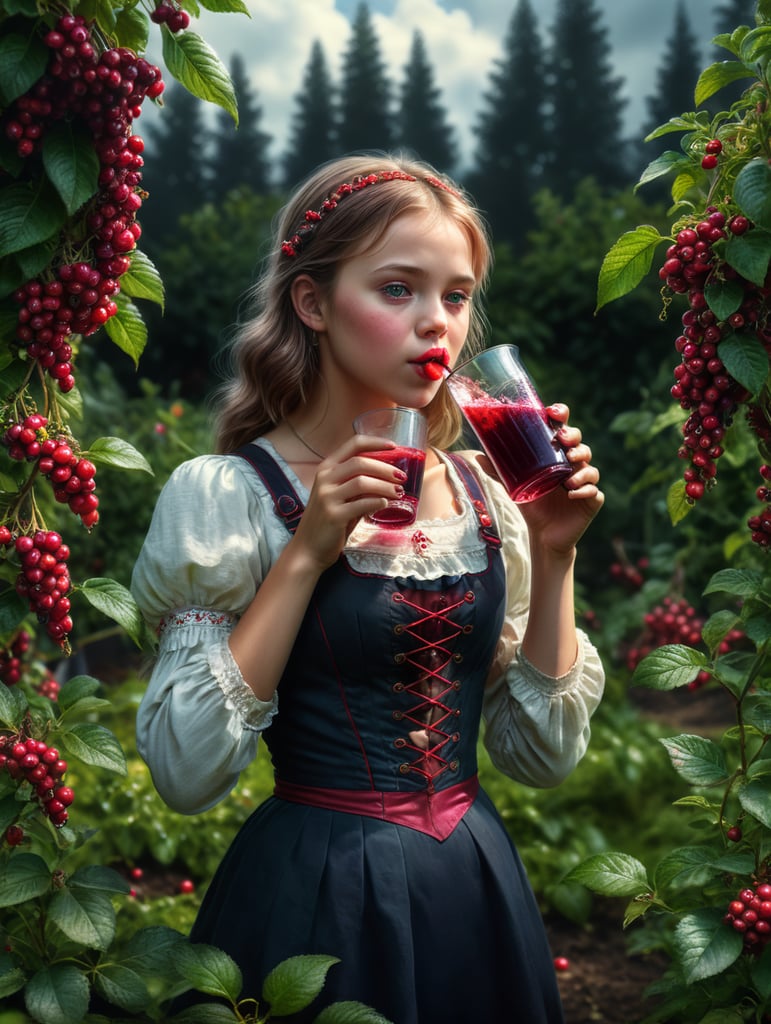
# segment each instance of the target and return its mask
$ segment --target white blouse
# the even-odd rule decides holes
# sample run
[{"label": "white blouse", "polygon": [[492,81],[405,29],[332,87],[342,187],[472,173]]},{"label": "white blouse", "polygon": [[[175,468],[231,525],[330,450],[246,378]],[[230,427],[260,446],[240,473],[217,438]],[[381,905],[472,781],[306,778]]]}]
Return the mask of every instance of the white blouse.
[{"label": "white blouse", "polygon": [[[269,703],[257,699],[244,680],[227,644],[229,634],[289,537],[259,476],[247,461],[236,455],[203,455],[179,465],[163,488],[133,573],[131,589],[150,627],[159,632],[159,649],[137,719],[137,744],[162,798],[180,813],[197,814],[226,797],[255,755],[259,734],[280,710],[279,691]],[[479,471],[478,475],[501,538],[507,583],[507,614],[484,698],[484,742],[494,764],[508,776],[529,786],[548,787],[563,781],[584,754],[590,737],[590,719],[602,696],[605,675],[597,651],[581,631],[576,663],[559,679],[544,675],[527,660],[519,645],[528,613],[530,570],[527,530],[518,509],[499,484]],[[362,519],[349,538],[343,555],[355,570],[392,576],[410,575],[424,579],[485,569],[487,554],[472,504],[451,461],[442,454],[462,511],[450,519],[417,522],[409,531],[382,531]],[[309,492],[267,440],[257,441],[275,457],[304,503]],[[466,452],[463,457],[474,466],[475,453]]]}]

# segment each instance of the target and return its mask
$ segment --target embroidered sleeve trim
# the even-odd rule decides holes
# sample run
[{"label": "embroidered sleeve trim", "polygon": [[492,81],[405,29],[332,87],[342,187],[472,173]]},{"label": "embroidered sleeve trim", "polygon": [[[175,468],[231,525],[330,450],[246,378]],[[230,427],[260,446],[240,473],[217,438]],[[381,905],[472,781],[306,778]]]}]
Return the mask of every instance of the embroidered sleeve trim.
[{"label": "embroidered sleeve trim", "polygon": [[226,698],[231,702],[242,719],[245,727],[254,731],[261,732],[269,726],[278,709],[278,696],[275,692],[271,701],[263,701],[257,698],[252,690],[245,682],[230,650],[226,637],[212,646],[208,652],[208,662],[215,681]]},{"label": "embroidered sleeve trim", "polygon": [[539,691],[550,697],[558,697],[573,690],[578,684],[582,676],[584,665],[584,651],[583,638],[579,632],[577,657],[572,667],[565,674],[558,677],[553,677],[545,674],[532,664],[523,652],[521,644],[518,648],[515,657],[522,679],[534,689]]}]

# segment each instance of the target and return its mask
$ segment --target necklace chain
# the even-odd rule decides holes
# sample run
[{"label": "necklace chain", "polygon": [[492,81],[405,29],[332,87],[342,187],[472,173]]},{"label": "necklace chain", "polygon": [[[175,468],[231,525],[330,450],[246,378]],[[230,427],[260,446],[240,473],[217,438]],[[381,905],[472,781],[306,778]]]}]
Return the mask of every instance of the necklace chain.
[{"label": "necklace chain", "polygon": [[319,459],[323,461],[326,457],[310,445],[299,433],[288,419],[285,421],[291,432],[304,447]]}]

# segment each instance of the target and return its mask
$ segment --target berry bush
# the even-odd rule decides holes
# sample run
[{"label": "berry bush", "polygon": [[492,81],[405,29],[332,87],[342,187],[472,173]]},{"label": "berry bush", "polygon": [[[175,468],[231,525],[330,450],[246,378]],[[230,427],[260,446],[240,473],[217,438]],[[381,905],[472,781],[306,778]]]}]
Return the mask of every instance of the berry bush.
[{"label": "berry bush", "polygon": [[736,497],[719,488],[723,461],[755,481],[754,506],[743,509],[722,540],[727,564],[700,584],[710,612],[703,615],[681,597],[660,598],[646,613],[643,632],[627,655],[632,684],[660,691],[720,686],[735,712],[735,723],[721,735],[684,734],[660,739],[676,774],[691,789],[675,803],[690,820],[691,840],[668,849],[652,869],[629,853],[603,852],[588,857],[566,874],[564,882],[580,884],[600,894],[628,899],[623,925],[642,929],[637,948],[665,950],[671,964],[650,993],[656,999],[645,1022],[764,1023],[771,1019],[771,661],[771,574],[767,560],[771,546],[771,395],[769,369],[771,350],[771,92],[771,2],[758,0],[754,26],[742,26],[714,40],[730,57],[704,69],[694,89],[698,107],[729,83],[746,79],[747,88],[733,107],[713,115],[704,110],[674,117],[649,137],[680,134],[680,148],[667,151],[645,169],[639,184],[672,175],[671,235],[644,224],[622,235],[605,257],[599,277],[598,307],[633,290],[653,267],[657,251],[663,318],[679,313],[670,396],[680,411],[673,451],[687,465],[668,490],[667,508],[672,525],[682,524],[697,505],[720,503],[727,519],[735,513]]}]

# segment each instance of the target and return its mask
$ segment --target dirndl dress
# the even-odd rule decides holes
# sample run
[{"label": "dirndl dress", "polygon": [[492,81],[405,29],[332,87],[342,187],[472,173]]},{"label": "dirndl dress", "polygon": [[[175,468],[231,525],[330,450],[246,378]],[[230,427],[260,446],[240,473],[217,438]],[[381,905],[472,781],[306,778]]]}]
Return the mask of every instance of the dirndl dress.
[{"label": "dirndl dress", "polygon": [[[342,556],[319,580],[279,687],[280,711],[263,735],[273,762],[276,790],[241,827],[208,888],[189,938],[222,948],[238,963],[244,978],[242,997],[259,997],[265,976],[289,956],[316,953],[337,957],[320,995],[306,1011],[281,1020],[309,1024],[324,1005],[352,999],[373,1008],[394,1024],[563,1024],[560,997],[542,918],[517,851],[489,797],[479,786],[476,755],[484,685],[502,625],[505,581],[499,541],[477,480],[462,459],[454,460],[476,512],[488,554],[485,571],[423,580],[355,572]],[[262,476],[289,531],[297,527],[303,504],[278,464],[263,447],[249,445],[240,450]]]}]

